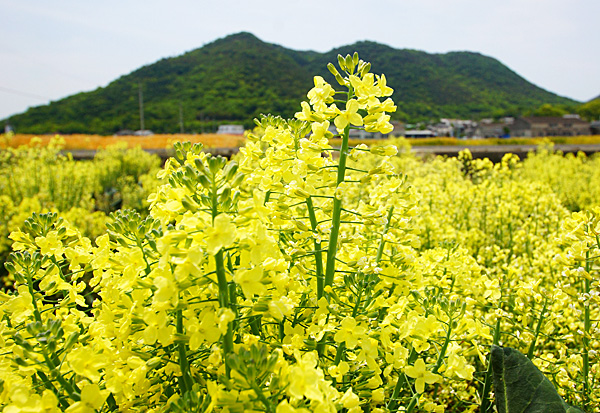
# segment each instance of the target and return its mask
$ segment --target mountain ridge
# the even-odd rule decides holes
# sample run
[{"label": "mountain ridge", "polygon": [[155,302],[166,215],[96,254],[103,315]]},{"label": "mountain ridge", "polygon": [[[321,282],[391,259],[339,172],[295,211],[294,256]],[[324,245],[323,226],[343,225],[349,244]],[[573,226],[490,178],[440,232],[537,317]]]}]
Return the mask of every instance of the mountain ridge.
[{"label": "mountain ridge", "polygon": [[262,113],[271,113],[290,118],[300,107],[300,101],[305,99],[314,75],[322,75],[335,86],[335,81],[326,68],[327,62],[336,62],[337,55],[358,52],[362,59],[371,62],[373,73],[385,73],[390,86],[395,90],[393,97],[399,109],[394,118],[406,121],[444,117],[463,117],[474,118],[511,115],[538,107],[542,104],[573,105],[578,102],[549,92],[529,82],[494,58],[475,52],[461,51],[436,54],[410,49],[396,49],[388,45],[366,40],[335,48],[327,52],[299,51],[263,41],[246,31],[221,38],[175,57],[164,58],[119,77],[105,86],[89,92],[82,92],[10,117],[9,121],[16,131],[26,133],[46,133],[50,132],[111,134],[122,129],[139,129],[139,86],[143,91],[145,127],[155,132],[170,133],[179,131],[181,119],[186,131],[199,132],[215,127],[216,123],[233,122],[251,126],[251,119]]}]

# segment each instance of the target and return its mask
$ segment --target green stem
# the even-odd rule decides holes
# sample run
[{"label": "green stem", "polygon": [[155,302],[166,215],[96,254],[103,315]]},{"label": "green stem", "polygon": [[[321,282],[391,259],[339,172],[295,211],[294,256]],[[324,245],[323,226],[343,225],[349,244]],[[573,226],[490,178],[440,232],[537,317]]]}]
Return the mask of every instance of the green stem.
[{"label": "green stem", "polygon": [[[317,297],[318,301],[323,295],[324,291],[323,264],[322,259],[321,242],[315,239],[314,241],[316,269],[317,285]],[[311,196],[306,201],[312,232],[317,231],[317,226],[318,224]]]},{"label": "green stem", "polygon": [[[485,377],[481,392],[481,396],[482,400],[480,409],[480,413],[486,413],[491,410],[492,404],[489,395],[491,389],[492,379],[491,352],[488,358],[488,366]],[[499,345],[500,333],[500,317],[499,317],[496,324],[494,333],[493,342],[495,345]]]},{"label": "green stem", "polygon": [[381,234],[380,241],[377,252],[376,259],[376,263],[380,262],[382,256],[385,243],[385,239],[384,238],[388,231],[391,224],[391,222],[394,210],[394,206],[390,206],[389,211],[388,209],[387,221],[383,231]]},{"label": "green stem", "polygon": [[213,223],[218,214],[218,207],[217,192],[218,190],[217,185],[216,178],[215,174],[212,174],[211,201],[211,211],[212,219]]},{"label": "green stem", "polygon": [[547,307],[548,299],[546,298],[544,302],[543,308],[538,321],[536,328],[534,337],[530,345],[527,356],[530,360],[532,360],[536,345],[537,339],[538,339],[542,324],[545,318],[544,315],[546,311]]},{"label": "green stem", "polygon": [[450,342],[451,336],[453,319],[451,318],[450,317],[448,325],[448,329],[444,343],[441,349],[435,366],[432,372],[434,373],[434,374],[438,372],[439,368],[440,368],[448,346]]},{"label": "green stem", "polygon": [[[387,408],[390,412],[396,411],[398,403],[398,398],[400,391],[404,388],[408,381],[406,376],[403,372],[399,372],[398,380],[388,403]],[[407,361],[407,365],[412,365],[416,359],[418,354],[413,347]]]},{"label": "green stem", "polygon": [[[584,294],[585,298],[584,305],[584,325],[583,348],[583,371],[584,385],[583,390],[584,406],[588,408],[590,394],[589,373],[589,339],[591,326],[589,302],[590,298],[590,280],[585,277],[584,284]],[[591,271],[591,262],[588,249],[586,252],[586,271],[589,275]]]},{"label": "green stem", "polygon": [[45,348],[42,347],[42,354],[46,364],[50,371],[52,376],[53,376],[67,393],[72,400],[76,401],[80,401],[80,393],[62,376],[60,372],[52,361],[47,352]]},{"label": "green stem", "polygon": [[32,298],[32,302],[34,309],[34,317],[37,322],[42,323],[41,313],[40,312],[37,305],[37,302],[35,298],[35,294],[33,286],[33,275],[28,267],[27,274],[28,290]]},{"label": "green stem", "polygon": [[[189,369],[189,365],[187,355],[186,343],[182,341],[178,344],[179,364],[181,371],[181,377],[179,381],[179,385],[181,390],[182,395],[192,388],[192,384],[191,375]],[[176,323],[177,333],[180,335],[184,335],[183,320],[182,310],[177,310],[176,315]]]},{"label": "green stem", "polygon": [[274,412],[272,403],[267,399],[262,391],[259,387],[255,382],[251,382],[250,384],[252,389],[253,389],[258,398],[263,404],[265,407],[265,411],[268,413]]},{"label": "green stem", "polygon": [[[228,285],[224,263],[223,252],[221,248],[215,256],[216,271],[219,293],[219,304],[221,308],[230,308]],[[233,335],[232,324],[230,323],[223,338],[223,342],[224,360],[227,360],[227,356],[233,352]],[[230,374],[230,369],[227,365],[226,368],[228,378]]]},{"label": "green stem", "polygon": [[141,250],[143,259],[146,265],[145,271],[146,275],[149,275],[151,271],[151,268],[146,256],[146,254],[141,240],[136,236],[136,244],[140,250]]},{"label": "green stem", "polygon": [[418,401],[419,397],[419,393],[415,393],[411,399],[406,411],[407,413],[411,413],[416,405]]},{"label": "green stem", "polygon": [[[340,221],[342,206],[342,201],[336,197],[333,199],[332,225],[327,252],[327,258],[325,274],[325,287],[332,285],[335,272],[335,259],[337,251],[337,245],[340,226],[341,222]],[[337,184],[338,186],[344,181],[348,151],[349,124],[344,130],[342,137],[342,142],[338,164],[337,179]]]},{"label": "green stem", "polygon": [[[67,393],[72,400],[79,401],[80,399],[80,395],[69,382],[67,382],[49,356],[43,345],[42,347],[42,354],[46,364],[52,375],[59,383]],[[37,322],[42,323],[41,313],[38,308],[34,293],[33,284],[33,275],[28,268],[27,277],[29,294],[32,296],[32,302],[34,309],[34,317]]]},{"label": "green stem", "polygon": [[400,373],[398,377],[398,380],[391,396],[387,407],[390,412],[395,411],[398,404],[398,403],[397,399],[400,393],[401,389],[405,387],[406,381],[406,377],[404,373]]},{"label": "green stem", "polygon": [[[235,319],[232,323],[232,331],[238,329],[239,322],[238,320],[239,312],[238,314],[237,298],[236,287],[235,283],[231,283],[228,287],[229,287],[229,295],[230,307],[233,311],[235,315]],[[238,340],[241,340],[241,337],[238,337]]]},{"label": "green stem", "polygon": [[69,407],[69,403],[68,402],[64,397],[64,396],[59,394],[58,390],[56,388],[50,381],[47,376],[42,372],[37,370],[37,374],[40,378],[46,387],[48,389],[54,393],[58,398],[61,405],[63,409],[65,409]]}]

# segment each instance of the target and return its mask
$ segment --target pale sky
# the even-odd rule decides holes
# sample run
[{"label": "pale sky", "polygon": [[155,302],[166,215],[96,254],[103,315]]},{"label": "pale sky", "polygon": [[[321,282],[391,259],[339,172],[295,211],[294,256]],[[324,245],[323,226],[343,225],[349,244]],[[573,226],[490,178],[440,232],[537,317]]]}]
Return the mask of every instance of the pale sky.
[{"label": "pale sky", "polygon": [[102,87],[119,77],[162,58],[176,56],[233,33],[249,31],[264,41],[299,50],[325,51],[362,40],[369,40],[400,48],[409,48],[434,53],[453,51],[471,51],[494,57],[527,80],[549,91],[581,101],[586,101],[600,95],[600,30],[598,23],[600,0],[381,0],[377,1],[277,0],[250,1],[158,0],[135,1],[131,0],[0,0],[0,119],[76,93]]}]

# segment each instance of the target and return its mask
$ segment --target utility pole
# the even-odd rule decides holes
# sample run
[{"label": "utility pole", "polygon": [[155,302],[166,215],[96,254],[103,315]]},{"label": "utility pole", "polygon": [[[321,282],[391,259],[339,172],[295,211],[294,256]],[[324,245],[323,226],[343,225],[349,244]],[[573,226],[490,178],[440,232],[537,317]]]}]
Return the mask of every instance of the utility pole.
[{"label": "utility pole", "polygon": [[140,122],[140,130],[145,130],[144,123],[144,118],[143,99],[142,86],[140,82],[139,87],[139,102]]},{"label": "utility pole", "polygon": [[183,103],[179,102],[179,119],[180,133],[183,134],[184,134],[183,116],[182,105],[182,104]]}]

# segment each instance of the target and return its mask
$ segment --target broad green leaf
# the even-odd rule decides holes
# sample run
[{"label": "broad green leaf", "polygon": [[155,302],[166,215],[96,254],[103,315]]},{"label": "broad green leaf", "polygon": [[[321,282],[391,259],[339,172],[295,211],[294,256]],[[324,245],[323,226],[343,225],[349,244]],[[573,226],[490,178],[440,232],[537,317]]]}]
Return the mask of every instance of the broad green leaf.
[{"label": "broad green leaf", "polygon": [[534,364],[524,355],[515,349],[492,346],[491,353],[491,360],[493,372],[493,382],[497,409],[498,413],[583,413],[583,411],[565,403],[552,384]]}]

